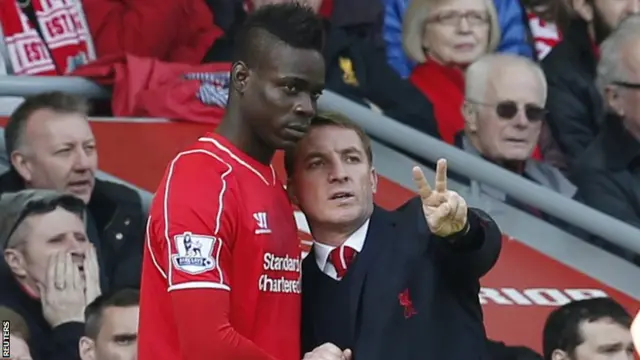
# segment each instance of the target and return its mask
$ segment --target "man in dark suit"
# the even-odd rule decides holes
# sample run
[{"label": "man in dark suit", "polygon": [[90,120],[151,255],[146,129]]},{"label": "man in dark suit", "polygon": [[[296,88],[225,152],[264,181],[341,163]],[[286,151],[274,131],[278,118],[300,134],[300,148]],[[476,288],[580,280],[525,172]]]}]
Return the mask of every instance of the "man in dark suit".
[{"label": "man in dark suit", "polygon": [[315,241],[313,248],[303,263],[302,285],[303,299],[302,350],[309,351],[324,343],[335,344],[335,358],[348,358],[338,350],[353,352],[353,359],[376,360],[434,359],[441,360],[465,360],[486,359],[486,336],[478,297],[479,279],[493,267],[501,251],[501,234],[495,222],[485,213],[477,209],[468,209],[465,200],[456,193],[446,188],[446,160],[438,161],[435,188],[431,189],[420,168],[414,168],[413,173],[420,195],[395,211],[388,212],[373,205],[373,195],[376,191],[377,175],[372,166],[372,152],[369,138],[359,127],[340,115],[326,114],[313,118],[308,132],[295,149],[286,153],[285,165],[290,176],[288,188],[293,200],[306,215]]}]

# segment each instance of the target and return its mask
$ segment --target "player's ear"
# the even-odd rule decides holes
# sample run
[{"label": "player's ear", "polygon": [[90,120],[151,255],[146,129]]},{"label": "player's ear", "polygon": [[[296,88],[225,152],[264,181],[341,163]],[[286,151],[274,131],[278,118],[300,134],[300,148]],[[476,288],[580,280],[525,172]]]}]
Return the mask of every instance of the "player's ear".
[{"label": "player's ear", "polygon": [[79,349],[80,358],[83,360],[95,360],[95,342],[87,336],[81,337],[78,345]]},{"label": "player's ear", "polygon": [[249,69],[245,63],[241,61],[237,61],[232,65],[231,74],[231,85],[235,91],[239,93],[239,94],[243,94],[246,90],[250,73]]},{"label": "player's ear", "polygon": [[378,176],[377,172],[374,167],[371,167],[370,174],[370,179],[372,187],[372,193],[375,194],[377,190],[378,182]]}]

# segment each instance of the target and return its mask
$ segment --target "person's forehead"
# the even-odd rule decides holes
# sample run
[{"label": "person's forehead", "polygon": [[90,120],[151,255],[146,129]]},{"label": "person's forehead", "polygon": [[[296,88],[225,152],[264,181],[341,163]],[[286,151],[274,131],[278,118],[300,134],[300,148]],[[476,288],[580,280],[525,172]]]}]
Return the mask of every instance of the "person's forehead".
[{"label": "person's forehead", "polygon": [[460,10],[458,9],[467,10],[486,10],[486,5],[485,0],[441,0],[432,5],[432,10]]},{"label": "person's forehead", "polygon": [[362,142],[358,134],[355,130],[348,128],[335,125],[324,125],[322,126],[312,127],[305,138],[302,140],[300,148],[303,153],[316,152],[329,152],[342,151],[350,148],[354,148],[361,151],[364,151]]},{"label": "person's forehead", "polygon": [[103,330],[112,333],[137,333],[139,311],[139,306],[128,306],[124,307],[116,306],[110,306],[105,308],[103,313],[101,331]]},{"label": "person's forehead", "polygon": [[499,67],[499,71],[491,71],[489,76],[487,96],[496,98],[499,100],[507,99],[517,101],[523,101],[532,102],[543,101],[541,85],[541,80],[531,68],[520,64],[505,64]]},{"label": "person's forehead", "polygon": [[593,346],[599,346],[609,344],[613,344],[622,343],[629,346],[632,342],[631,333],[629,329],[609,318],[607,318],[589,322],[585,321],[580,324],[580,331],[584,341],[584,343]]},{"label": "person's forehead", "polygon": [[52,211],[44,214],[37,214],[29,215],[25,220],[30,230],[29,238],[36,238],[42,240],[47,240],[51,237],[67,233],[85,232],[85,227],[83,221],[78,215],[60,207],[59,207]]},{"label": "person's forehead", "polygon": [[270,47],[265,51],[265,55],[259,66],[262,72],[279,77],[295,77],[309,82],[315,84],[324,84],[324,60],[321,53],[312,49],[301,49],[292,47],[282,42],[275,41],[275,45]]},{"label": "person's forehead", "polygon": [[92,139],[93,135],[87,119],[82,114],[76,113],[59,113],[49,109],[39,109],[32,114],[27,121],[26,132],[27,136],[36,136],[40,139],[45,137],[53,141],[84,141]]}]

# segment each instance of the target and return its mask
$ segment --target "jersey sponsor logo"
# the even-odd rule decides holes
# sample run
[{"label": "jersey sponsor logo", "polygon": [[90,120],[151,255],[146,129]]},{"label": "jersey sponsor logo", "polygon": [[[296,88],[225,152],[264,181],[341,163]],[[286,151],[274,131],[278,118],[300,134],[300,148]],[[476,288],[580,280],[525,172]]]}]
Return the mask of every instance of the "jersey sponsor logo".
[{"label": "jersey sponsor logo", "polygon": [[190,231],[174,237],[177,254],[172,255],[172,260],[176,269],[180,270],[189,274],[196,275],[213,269],[216,265],[216,261],[213,256],[214,247],[217,241],[216,237],[192,234]]},{"label": "jersey sponsor logo", "polygon": [[479,294],[480,303],[483,305],[522,306],[553,306],[551,307],[561,306],[570,302],[599,297],[608,297],[607,293],[600,289],[569,288],[565,289],[547,288],[527,288],[523,289],[507,288],[492,288],[482,287]]},{"label": "jersey sponsor logo", "polygon": [[271,230],[268,225],[267,214],[266,212],[257,212],[253,214],[253,216],[257,225],[257,229],[255,230],[255,234],[270,234]]},{"label": "jersey sponsor logo", "polygon": [[292,257],[288,255],[282,256],[278,256],[272,253],[266,252],[263,257],[263,269],[265,272],[260,277],[258,281],[258,287],[260,291],[275,293],[292,293],[299,294],[301,291],[301,261],[300,257]]}]

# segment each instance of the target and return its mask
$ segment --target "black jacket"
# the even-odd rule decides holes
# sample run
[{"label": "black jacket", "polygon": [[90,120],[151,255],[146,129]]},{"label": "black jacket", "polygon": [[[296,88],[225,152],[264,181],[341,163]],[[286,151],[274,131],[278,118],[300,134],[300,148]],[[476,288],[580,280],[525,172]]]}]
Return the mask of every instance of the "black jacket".
[{"label": "black jacket", "polygon": [[603,101],[595,84],[597,65],[597,61],[592,42],[588,35],[587,24],[581,20],[574,20],[570,25],[564,35],[564,39],[543,59],[542,64],[548,83],[548,94],[547,107],[549,111],[547,121],[554,139],[567,158],[567,163],[571,166],[572,162],[584,151],[595,138],[600,128],[600,120],[604,112]]},{"label": "black jacket", "polygon": [[[106,181],[97,180],[88,207],[87,231],[90,241],[96,246],[101,273],[101,286],[103,292],[112,291],[128,287],[139,288],[141,272],[146,220],[146,216],[143,212],[141,199],[136,191],[120,184]],[[16,171],[10,170],[0,176],[0,194],[6,192],[15,192],[24,189],[24,183]]]},{"label": "black jacket", "polygon": [[69,322],[52,329],[44,317],[40,301],[29,296],[21,289],[9,272],[5,262],[0,259],[0,305],[8,307],[24,318],[27,324],[30,336],[28,344],[33,360],[80,360],[78,348],[79,339],[84,333],[84,324],[79,322]]},{"label": "black jacket", "polygon": [[[325,342],[332,342],[343,348],[352,348],[355,360],[403,360],[431,358],[441,360],[488,360],[482,311],[478,297],[480,287],[479,278],[490,270],[497,261],[502,246],[500,229],[487,214],[477,209],[469,209],[470,231],[453,242],[433,235],[429,232],[423,213],[420,199],[416,198],[391,213],[376,207],[371,218],[364,245],[343,281],[350,277],[345,306],[341,311],[345,318],[319,318],[322,314],[313,305],[321,295],[314,285],[314,277],[327,276],[319,272],[312,250],[303,263],[302,288],[302,338],[303,350],[308,351]],[[326,325],[329,320],[335,321],[334,332],[324,332],[326,336],[320,336],[318,324]],[[345,323],[344,329],[337,327]]]},{"label": "black jacket", "polygon": [[603,131],[587,149],[575,164],[572,174],[572,180],[578,187],[579,193],[586,204],[618,219],[640,228],[640,141],[632,136],[622,125],[622,120],[611,115],[606,118]]}]

